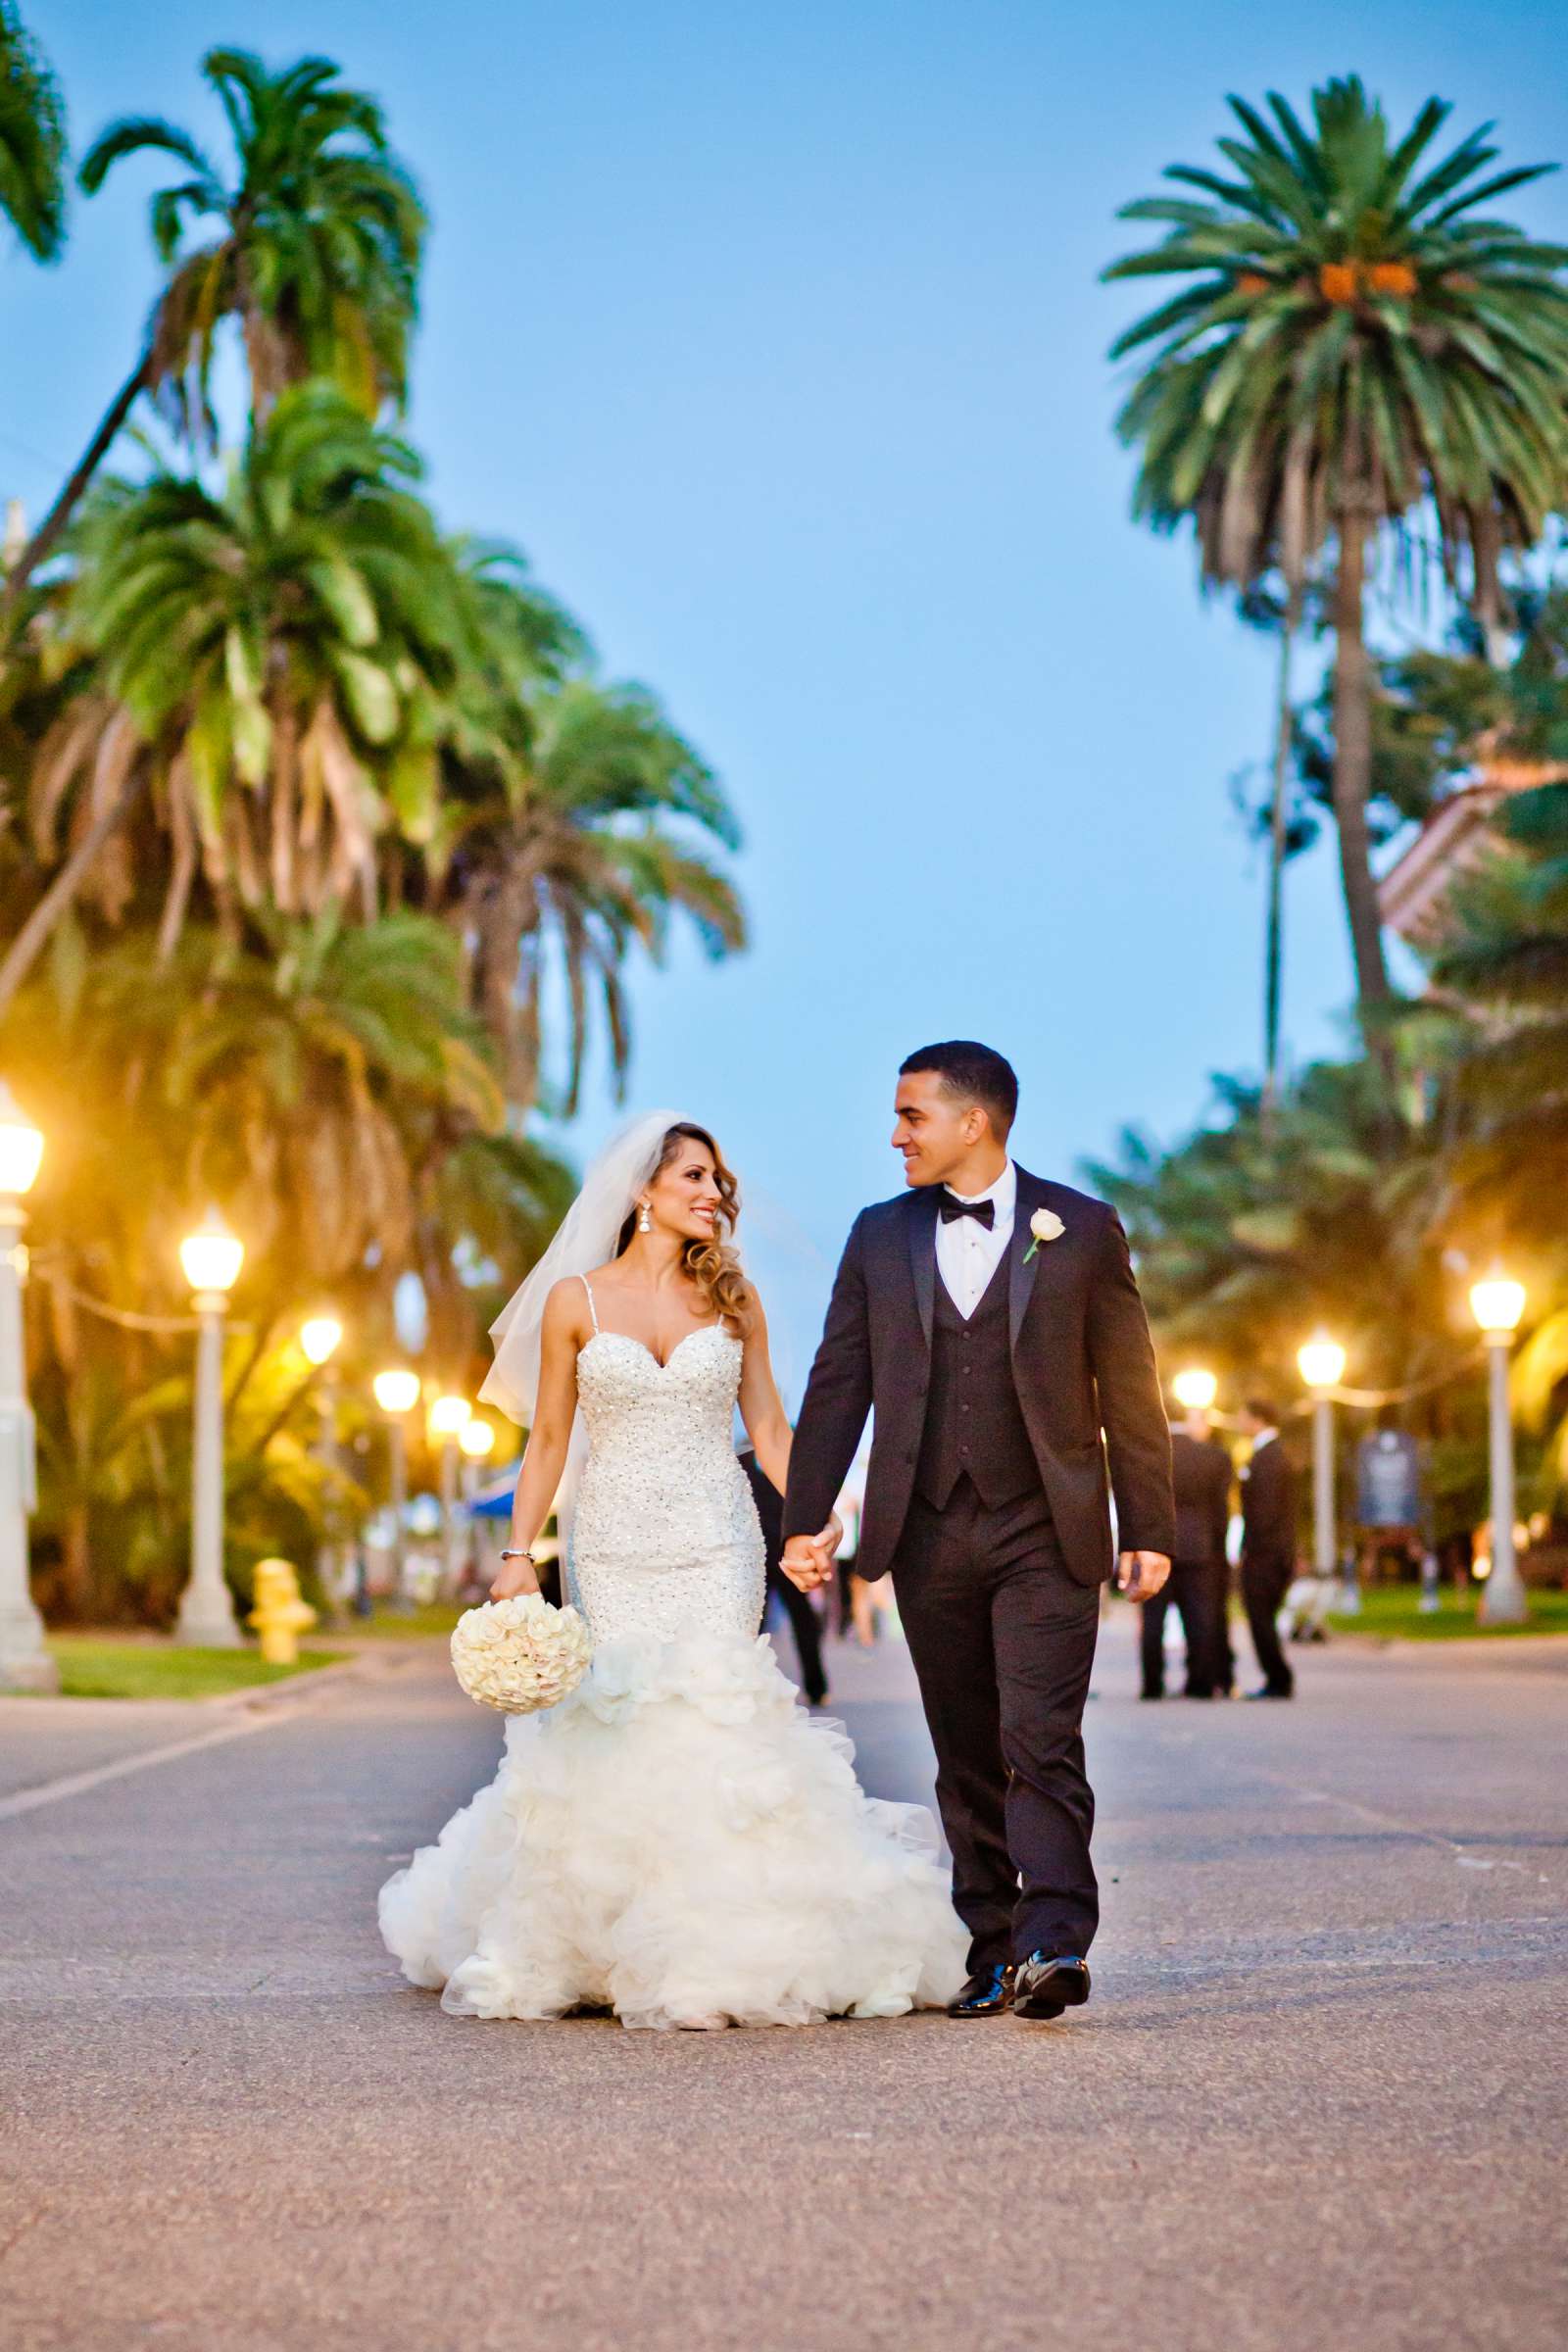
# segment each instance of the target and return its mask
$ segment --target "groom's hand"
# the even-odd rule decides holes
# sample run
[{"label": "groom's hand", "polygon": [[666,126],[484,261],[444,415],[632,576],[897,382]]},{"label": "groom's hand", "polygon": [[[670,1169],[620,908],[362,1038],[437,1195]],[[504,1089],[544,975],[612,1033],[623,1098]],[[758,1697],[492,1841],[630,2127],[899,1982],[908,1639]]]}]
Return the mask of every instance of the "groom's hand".
[{"label": "groom's hand", "polygon": [[1167,1556],[1152,1550],[1129,1550],[1119,1554],[1116,1580],[1119,1589],[1128,1599],[1136,1601],[1147,1600],[1158,1592],[1169,1577],[1171,1562]]},{"label": "groom's hand", "polygon": [[836,1522],[816,1537],[794,1536],[785,1544],[780,1561],[782,1571],[803,1592],[809,1592],[827,1583],[831,1577],[833,1560],[841,1531]]}]

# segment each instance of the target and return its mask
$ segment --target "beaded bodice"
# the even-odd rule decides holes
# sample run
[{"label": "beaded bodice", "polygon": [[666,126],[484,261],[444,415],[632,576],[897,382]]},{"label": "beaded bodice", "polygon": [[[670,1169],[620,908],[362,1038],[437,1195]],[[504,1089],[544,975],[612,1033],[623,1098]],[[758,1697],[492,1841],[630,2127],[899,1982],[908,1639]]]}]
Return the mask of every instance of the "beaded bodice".
[{"label": "beaded bodice", "polygon": [[632,1633],[669,1641],[694,1632],[757,1632],[763,1594],[762,1542],[749,1484],[733,1449],[733,1421],[743,1355],[742,1342],[715,1324],[687,1334],[663,1365],[631,1335],[596,1330],[577,1358],[578,1399],[590,1444],[572,1534],[571,1584],[598,1642]]}]

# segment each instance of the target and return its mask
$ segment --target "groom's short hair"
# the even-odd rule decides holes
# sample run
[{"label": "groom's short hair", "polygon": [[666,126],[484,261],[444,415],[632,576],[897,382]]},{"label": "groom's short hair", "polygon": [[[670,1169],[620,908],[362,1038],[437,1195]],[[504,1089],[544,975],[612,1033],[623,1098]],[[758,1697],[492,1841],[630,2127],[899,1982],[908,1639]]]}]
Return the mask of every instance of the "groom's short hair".
[{"label": "groom's short hair", "polygon": [[974,1040],[956,1040],[929,1046],[908,1055],[901,1065],[900,1075],[935,1072],[948,1095],[977,1103],[987,1111],[999,1141],[1005,1141],[1015,1117],[1019,1091],[1015,1072],[1002,1054]]}]

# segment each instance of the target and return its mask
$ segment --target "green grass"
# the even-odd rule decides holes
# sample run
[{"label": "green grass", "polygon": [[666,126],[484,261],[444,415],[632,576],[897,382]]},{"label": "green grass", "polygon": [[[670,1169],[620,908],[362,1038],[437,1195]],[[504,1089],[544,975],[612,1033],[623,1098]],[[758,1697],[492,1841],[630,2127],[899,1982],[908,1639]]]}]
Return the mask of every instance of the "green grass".
[{"label": "green grass", "polygon": [[195,1699],[284,1681],[333,1663],[346,1653],[319,1649],[303,1650],[295,1666],[268,1664],[253,1650],[209,1649],[142,1640],[86,1634],[52,1636],[47,1646],[59,1665],[62,1695],[142,1699]]},{"label": "green grass", "polygon": [[373,1615],[364,1619],[353,1617],[347,1619],[344,1630],[357,1642],[365,1639],[408,1640],[450,1636],[464,1610],[455,1603],[440,1602],[416,1606],[408,1615],[390,1612],[383,1602],[378,1602]]},{"label": "green grass", "polygon": [[1522,1625],[1492,1627],[1477,1622],[1477,1595],[1457,1595],[1450,1585],[1443,1589],[1439,1610],[1427,1616],[1419,1613],[1419,1590],[1411,1584],[1364,1590],[1362,1610],[1358,1615],[1330,1614],[1327,1623],[1332,1630],[1390,1638],[1418,1640],[1490,1639],[1519,1635],[1568,1634],[1568,1592],[1534,1590],[1528,1592],[1528,1617]]}]

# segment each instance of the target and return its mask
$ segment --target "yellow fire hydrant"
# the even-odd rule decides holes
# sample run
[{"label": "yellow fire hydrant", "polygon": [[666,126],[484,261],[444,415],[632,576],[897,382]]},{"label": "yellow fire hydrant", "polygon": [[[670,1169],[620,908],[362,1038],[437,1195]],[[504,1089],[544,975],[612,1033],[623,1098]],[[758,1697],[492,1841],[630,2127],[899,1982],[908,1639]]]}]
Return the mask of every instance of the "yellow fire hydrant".
[{"label": "yellow fire hydrant", "polygon": [[255,1603],[247,1622],[257,1631],[262,1658],[270,1664],[294,1664],[298,1658],[298,1635],[317,1623],[317,1611],[300,1597],[297,1571],[292,1563],[274,1556],[258,1562],[255,1571]]}]

